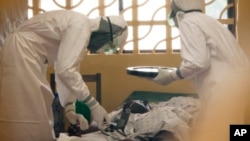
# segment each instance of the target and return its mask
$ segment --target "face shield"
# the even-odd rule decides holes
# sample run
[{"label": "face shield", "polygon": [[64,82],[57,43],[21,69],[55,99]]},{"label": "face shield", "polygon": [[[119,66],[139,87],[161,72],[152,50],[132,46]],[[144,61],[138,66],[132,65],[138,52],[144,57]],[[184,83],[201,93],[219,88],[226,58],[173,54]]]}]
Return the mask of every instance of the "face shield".
[{"label": "face shield", "polygon": [[111,35],[110,40],[95,52],[99,53],[112,54],[114,54],[118,53],[120,47],[124,45],[127,37],[127,26],[121,29],[117,30],[117,32],[113,32],[113,35]]},{"label": "face shield", "polygon": [[[111,17],[106,17],[107,20],[106,20],[102,18],[100,19],[99,28],[95,31],[92,32],[89,43],[88,48],[89,51],[93,53],[97,53],[108,52],[117,53],[120,42],[121,42],[127,38],[127,25],[123,23],[125,23],[125,22],[121,16],[109,16]],[[118,39],[121,35],[122,39]],[[116,21],[120,21],[122,23],[120,23]],[[126,34],[124,37],[125,32]]]},{"label": "face shield", "polygon": [[182,11],[181,9],[177,7],[174,0],[172,0],[171,5],[171,11],[168,19],[168,23],[169,25],[174,27],[174,26],[178,27],[178,23],[176,18],[177,12]]}]

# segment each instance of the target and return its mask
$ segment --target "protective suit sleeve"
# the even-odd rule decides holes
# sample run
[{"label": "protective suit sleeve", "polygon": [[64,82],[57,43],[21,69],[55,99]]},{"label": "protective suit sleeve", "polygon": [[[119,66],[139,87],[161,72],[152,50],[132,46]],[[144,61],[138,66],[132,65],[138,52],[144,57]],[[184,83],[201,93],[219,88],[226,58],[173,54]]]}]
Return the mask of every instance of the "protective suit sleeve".
[{"label": "protective suit sleeve", "polygon": [[66,104],[65,101],[67,97],[71,94],[75,95],[77,99],[82,100],[83,100],[89,95],[89,91],[88,88],[82,78],[81,74],[79,73],[80,69],[80,64],[82,60],[84,55],[84,51],[85,51],[89,41],[89,38],[91,34],[91,29],[90,22],[86,16],[79,14],[79,16],[73,16],[67,20],[68,26],[67,24],[66,28],[62,34],[61,40],[56,61],[54,64],[54,66],[56,77],[57,90],[59,94],[60,101],[63,107]]},{"label": "protective suit sleeve", "polygon": [[204,34],[196,23],[195,23],[191,21],[183,21],[179,26],[181,42],[181,53],[182,61],[179,68],[181,76],[186,79],[190,79],[198,73],[206,69],[210,66],[210,55],[208,47],[206,45],[206,39]]}]

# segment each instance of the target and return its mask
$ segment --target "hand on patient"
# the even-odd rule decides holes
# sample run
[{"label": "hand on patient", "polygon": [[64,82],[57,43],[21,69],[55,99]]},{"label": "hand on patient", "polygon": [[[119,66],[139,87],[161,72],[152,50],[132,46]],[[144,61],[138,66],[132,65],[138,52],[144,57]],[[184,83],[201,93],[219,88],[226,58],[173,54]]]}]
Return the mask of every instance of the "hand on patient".
[{"label": "hand on patient", "polygon": [[81,130],[87,130],[89,127],[88,121],[85,119],[83,115],[79,114],[78,115],[75,111],[75,106],[73,102],[69,102],[71,103],[66,104],[65,108],[66,116],[71,124],[75,125],[79,125]]},{"label": "hand on patient", "polygon": [[97,122],[99,130],[100,129],[102,129],[104,125],[104,120],[108,125],[110,122],[110,120],[106,110],[98,103],[98,104],[91,109],[91,111],[92,119]]},{"label": "hand on patient", "polygon": [[90,95],[83,101],[90,109],[91,111],[91,116],[93,121],[97,122],[98,128],[101,129],[102,129],[104,125],[104,120],[108,125],[110,122],[107,111]]}]

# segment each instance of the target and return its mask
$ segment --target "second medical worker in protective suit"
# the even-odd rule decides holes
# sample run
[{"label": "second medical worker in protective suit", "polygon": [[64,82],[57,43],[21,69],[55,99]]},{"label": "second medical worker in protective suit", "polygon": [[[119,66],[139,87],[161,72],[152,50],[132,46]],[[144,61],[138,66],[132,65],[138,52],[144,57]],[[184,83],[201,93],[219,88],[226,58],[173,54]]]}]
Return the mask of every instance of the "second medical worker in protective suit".
[{"label": "second medical worker in protective suit", "polygon": [[88,128],[88,124],[82,115],[76,114],[73,107],[73,100],[69,97],[75,97],[79,100],[85,102],[90,108],[93,120],[97,122],[100,129],[104,120],[109,121],[106,110],[92,97],[88,89],[79,72],[80,68],[80,64],[83,59],[85,51],[89,50],[92,52],[101,52],[109,48],[113,48],[117,46],[121,47],[125,44],[127,36],[127,25],[122,16],[99,17],[95,19],[89,19],[86,15],[71,11],[61,11],[53,11],[44,13],[33,17],[25,22],[9,35],[1,52],[0,61],[1,66],[0,77],[0,139],[3,141],[51,141],[55,139],[53,132],[53,119],[52,108],[53,94],[51,90],[50,85],[46,79],[46,71],[48,66],[53,64],[56,77],[57,90],[59,94],[60,104],[66,108],[66,114],[70,122],[74,124],[78,122],[83,130]]},{"label": "second medical worker in protective suit", "polygon": [[181,53],[182,61],[178,69],[170,72],[164,69],[160,69],[158,75],[152,80],[159,84],[167,85],[174,81],[182,79],[188,79],[192,80],[202,103],[202,109],[196,125],[197,130],[194,130],[193,141],[229,141],[229,130],[230,124],[240,124],[244,123],[245,101],[249,85],[249,61],[242,49],[237,42],[235,38],[227,28],[216,20],[202,13],[202,11],[204,4],[204,0],[172,0],[171,8],[172,8],[171,18],[173,18],[178,29],[179,27],[181,43]]}]

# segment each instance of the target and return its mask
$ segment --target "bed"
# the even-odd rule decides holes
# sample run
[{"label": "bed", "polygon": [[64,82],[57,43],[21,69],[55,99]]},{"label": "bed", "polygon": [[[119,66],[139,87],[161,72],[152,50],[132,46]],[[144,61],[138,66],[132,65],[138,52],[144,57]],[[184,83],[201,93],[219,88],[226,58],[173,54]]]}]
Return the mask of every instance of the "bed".
[{"label": "bed", "polygon": [[117,109],[109,113],[112,123],[117,124],[119,120],[121,121],[124,110],[124,105],[132,101],[142,103],[146,102],[150,108],[147,112],[141,113],[134,113],[131,112],[125,125],[124,128],[120,128],[109,130],[115,125],[107,125],[105,129],[80,135],[82,137],[70,136],[66,133],[61,133],[57,140],[58,141],[123,141],[167,141],[181,141],[185,140],[190,137],[188,133],[191,126],[191,122],[195,116],[195,115],[199,110],[199,100],[197,94],[181,93],[156,92],[148,91],[133,91],[124,101]]},{"label": "bed", "polygon": [[[67,122],[65,122],[64,111],[63,107],[60,104],[57,92],[56,93],[56,88],[55,75],[56,74],[52,73],[50,75],[50,85],[55,97],[52,105],[54,120],[54,126],[55,136],[58,137],[61,132],[65,132],[65,127],[67,127],[69,123]],[[82,74],[82,79],[87,83],[95,83],[96,100],[101,104],[101,97],[102,95],[101,90],[102,84],[101,73],[96,73],[92,74]],[[87,118],[85,114],[85,118],[88,119],[90,118],[88,114],[88,117]],[[79,107],[76,107],[76,111],[78,108]],[[88,131],[90,132],[91,131],[92,133],[92,130]],[[89,113],[84,112],[87,114]],[[86,105],[85,108],[86,110]]]}]

